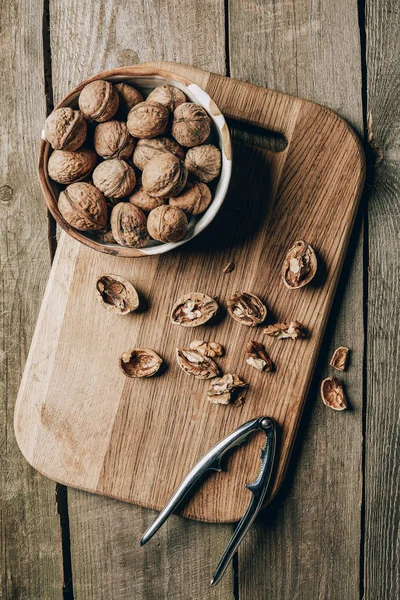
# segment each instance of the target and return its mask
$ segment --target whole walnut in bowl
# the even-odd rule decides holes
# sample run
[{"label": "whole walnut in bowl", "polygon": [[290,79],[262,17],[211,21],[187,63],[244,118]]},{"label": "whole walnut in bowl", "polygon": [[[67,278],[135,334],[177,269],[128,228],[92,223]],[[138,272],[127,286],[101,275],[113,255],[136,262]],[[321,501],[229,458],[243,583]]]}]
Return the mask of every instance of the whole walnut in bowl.
[{"label": "whole walnut in bowl", "polygon": [[147,220],[145,214],[137,207],[129,203],[121,202],[114,206],[111,215],[111,227],[114,238],[120,245],[136,248],[140,248],[146,245],[149,240],[149,235],[146,224]]},{"label": "whole walnut in bowl", "polygon": [[127,124],[128,129],[132,136],[139,138],[151,138],[162,134],[165,130],[167,126],[169,117],[169,113],[167,108],[157,102],[147,101],[136,105],[132,108],[128,115]]},{"label": "whole walnut in bowl", "polygon": [[132,157],[133,150],[137,141],[129,133],[125,122],[115,120],[111,120],[98,124],[94,132],[94,136],[93,140],[95,149],[98,155],[105,159],[117,158],[126,160]]},{"label": "whole walnut in bowl", "polygon": [[82,180],[90,175],[97,163],[97,158],[96,154],[92,149],[86,148],[81,148],[75,151],[55,150],[51,155],[48,162],[48,175],[55,181],[62,184],[67,184]]},{"label": "whole walnut in bowl", "polygon": [[169,153],[173,154],[182,160],[185,160],[185,150],[173,139],[165,137],[156,137],[158,138],[140,139],[138,141],[133,156],[133,161],[136,167],[143,170],[149,161],[157,155]]},{"label": "whole walnut in bowl", "polygon": [[104,195],[95,187],[88,183],[81,182],[71,184],[64,190],[60,194],[58,201],[58,208],[61,214],[67,223],[76,229],[85,231],[88,230],[100,230],[106,226],[108,215],[108,210],[106,201]]},{"label": "whole walnut in bowl", "polygon": [[148,212],[161,205],[165,203],[165,198],[158,198],[150,196],[143,188],[141,185],[139,188],[134,190],[132,194],[129,197],[129,202],[134,205],[146,212]]},{"label": "whole walnut in bowl", "polygon": [[185,165],[189,173],[190,173],[202,182],[208,183],[214,179],[220,174],[221,166],[221,152],[217,147],[211,144],[206,144],[189,149],[185,158]]},{"label": "whole walnut in bowl", "polygon": [[63,107],[55,110],[47,117],[44,130],[45,138],[51,145],[54,150],[77,150],[85,141],[87,133],[87,123],[82,113],[69,107]]},{"label": "whole walnut in bowl", "polygon": [[163,242],[178,242],[186,235],[188,224],[185,213],[179,208],[166,205],[162,205],[151,211],[148,217],[147,228],[150,235],[153,239]]},{"label": "whole walnut in bowl", "polygon": [[187,178],[187,171],[183,162],[173,154],[162,154],[151,159],[146,165],[142,174],[142,185],[144,190],[151,196],[164,198],[178,195],[185,186]]},{"label": "whole walnut in bowl", "polygon": [[117,91],[119,96],[118,116],[125,120],[129,112],[135,105],[140,103],[144,101],[143,95],[139,91],[133,87],[127,84],[122,82],[114,85],[114,87]]},{"label": "whole walnut in bowl", "polygon": [[112,199],[119,199],[131,193],[136,183],[136,177],[133,168],[125,161],[117,159],[110,159],[99,164],[93,172],[93,184],[108,197]]},{"label": "whole walnut in bowl", "polygon": [[191,181],[187,186],[182,193],[175,197],[169,198],[169,205],[180,208],[187,213],[194,215],[198,215],[206,211],[212,200],[212,195],[209,187],[205,183],[201,182]]},{"label": "whole walnut in bowl", "polygon": [[211,129],[211,119],[203,108],[197,104],[188,102],[178,106],[174,112],[172,127],[172,134],[178,143],[186,147],[192,147],[200,145],[209,137]]},{"label": "whole walnut in bowl", "polygon": [[117,111],[119,103],[119,98],[118,93],[109,81],[99,80],[95,80],[85,86],[82,90],[79,97],[79,108],[89,121],[95,121],[102,122],[111,119]]},{"label": "whole walnut in bowl", "polygon": [[185,94],[178,88],[171,85],[161,85],[163,86],[158,86],[151,92],[147,98],[148,101],[155,101],[165,106],[172,113],[181,104],[187,102]]}]

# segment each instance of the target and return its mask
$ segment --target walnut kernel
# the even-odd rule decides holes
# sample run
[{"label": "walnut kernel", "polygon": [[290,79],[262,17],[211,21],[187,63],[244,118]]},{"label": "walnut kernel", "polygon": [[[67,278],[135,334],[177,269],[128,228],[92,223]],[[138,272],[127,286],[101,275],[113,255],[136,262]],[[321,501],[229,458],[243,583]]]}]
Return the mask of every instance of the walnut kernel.
[{"label": "walnut kernel", "polygon": [[133,169],[126,161],[113,158],[100,163],[93,172],[93,184],[99,189],[108,197],[118,199],[130,194],[135,186],[136,182],[136,177]]},{"label": "walnut kernel", "polygon": [[167,153],[152,158],[146,165],[142,174],[142,185],[146,192],[155,197],[170,197],[178,195],[185,186],[187,179],[187,171],[182,161],[173,154]]},{"label": "walnut kernel", "polygon": [[138,140],[133,156],[133,161],[136,167],[143,170],[149,161],[157,155],[169,153],[173,154],[182,160],[185,158],[185,151],[175,140],[165,137],[160,137],[158,138],[146,138]]},{"label": "walnut kernel", "polygon": [[334,410],[341,411],[347,408],[347,400],[343,385],[341,381],[335,377],[328,377],[324,379],[321,385],[321,396],[324,404]]},{"label": "walnut kernel", "polygon": [[101,305],[106,309],[121,315],[125,315],[136,310],[139,305],[139,298],[136,290],[130,282],[121,276],[108,274],[100,277],[96,283],[97,297]]},{"label": "walnut kernel", "polygon": [[135,105],[129,112],[127,120],[127,127],[132,136],[139,138],[151,138],[162,134],[166,128],[168,123],[169,113],[167,108],[157,102],[147,101]]},{"label": "walnut kernel", "polygon": [[192,292],[186,294],[179,298],[172,308],[171,317],[171,323],[186,327],[196,327],[202,325],[211,319],[215,315],[218,310],[218,304],[213,298],[205,294],[197,292]]},{"label": "walnut kernel", "polygon": [[195,350],[205,356],[213,358],[217,356],[223,356],[224,352],[224,349],[222,345],[216,342],[206,342],[202,340],[193,340],[189,345],[191,349]]},{"label": "walnut kernel", "polygon": [[119,102],[119,95],[110,82],[103,80],[95,80],[84,87],[81,92],[78,101],[80,109],[87,119],[102,122],[111,119],[115,114],[118,108]]},{"label": "walnut kernel", "polygon": [[177,242],[184,238],[186,234],[188,226],[186,215],[181,209],[166,205],[161,205],[150,212],[148,216],[147,227],[150,236],[154,239],[165,243],[172,242]]},{"label": "walnut kernel", "polygon": [[272,325],[267,326],[263,331],[263,333],[271,337],[274,337],[278,339],[286,339],[288,338],[293,339],[302,338],[307,335],[307,330],[300,322],[296,321],[292,321],[285,323],[276,323]]},{"label": "walnut kernel", "polygon": [[178,364],[185,373],[190,374],[199,379],[209,379],[218,376],[220,372],[218,367],[214,361],[210,358],[193,349],[177,348],[176,351],[176,356]]},{"label": "walnut kernel", "polygon": [[151,377],[160,369],[162,362],[161,357],[152,350],[148,348],[135,348],[121,354],[119,362],[122,373],[131,378]]},{"label": "walnut kernel", "polygon": [[211,383],[210,388],[207,393],[208,399],[210,402],[218,404],[228,404],[232,402],[234,405],[239,406],[243,403],[248,385],[244,382],[235,374],[227,373],[222,377],[213,379]]},{"label": "walnut kernel", "polygon": [[82,113],[69,107],[63,107],[54,110],[47,118],[45,124],[45,137],[54,150],[77,150],[85,141],[87,133],[87,124]]},{"label": "walnut kernel", "polygon": [[301,288],[310,282],[316,274],[317,268],[317,259],[314,251],[310,244],[303,240],[297,240],[287,253],[282,270],[282,276],[284,283],[288,288],[295,289]]},{"label": "walnut kernel", "polygon": [[253,340],[253,341],[248,342],[245,349],[247,356],[246,363],[260,371],[272,371],[274,367],[272,360],[269,357],[263,344]]},{"label": "walnut kernel", "polygon": [[93,170],[97,162],[97,158],[96,154],[92,149],[86,148],[81,148],[75,151],[59,150],[53,151],[49,159],[47,166],[49,177],[55,181],[62,184],[67,184],[79,181],[86,178]]},{"label": "walnut kernel", "polygon": [[97,124],[94,134],[94,146],[98,155],[105,159],[111,159],[116,158],[126,160],[131,158],[136,141],[129,133],[125,122],[115,120],[111,120],[106,122]]},{"label": "walnut kernel", "polygon": [[185,94],[178,88],[174,86],[168,85],[162,85],[154,88],[147,98],[147,102],[148,100],[155,101],[165,106],[169,111],[173,113],[176,108],[187,101]]},{"label": "walnut kernel", "polygon": [[113,207],[111,215],[111,224],[112,232],[116,242],[124,246],[139,248],[146,246],[150,238],[147,231],[145,214],[138,208],[130,203],[120,202]]},{"label": "walnut kernel", "polygon": [[172,126],[172,134],[179,144],[186,147],[191,147],[201,145],[208,137],[211,130],[211,120],[204,109],[200,106],[193,103],[187,102],[180,105],[175,109]]},{"label": "walnut kernel", "polygon": [[231,296],[231,297],[228,301],[227,307],[229,315],[235,320],[243,325],[254,327],[261,323],[265,320],[267,313],[267,309],[260,299],[256,296],[247,292],[237,292]]},{"label": "walnut kernel", "polygon": [[177,196],[170,198],[169,202],[170,206],[174,206],[180,208],[186,212],[195,215],[203,213],[210,206],[212,199],[212,195],[210,189],[205,183],[193,181],[188,183],[185,190]]},{"label": "walnut kernel", "polygon": [[211,144],[204,144],[206,145],[197,146],[188,150],[185,159],[185,165],[189,173],[190,173],[202,182],[208,183],[214,179],[220,174],[221,168],[221,152],[217,147]]},{"label": "walnut kernel", "polygon": [[66,221],[73,227],[79,230],[98,230],[104,228],[107,222],[108,214],[107,204],[102,192],[92,185],[84,182],[70,184],[67,188],[60,193],[58,201],[58,209]]}]

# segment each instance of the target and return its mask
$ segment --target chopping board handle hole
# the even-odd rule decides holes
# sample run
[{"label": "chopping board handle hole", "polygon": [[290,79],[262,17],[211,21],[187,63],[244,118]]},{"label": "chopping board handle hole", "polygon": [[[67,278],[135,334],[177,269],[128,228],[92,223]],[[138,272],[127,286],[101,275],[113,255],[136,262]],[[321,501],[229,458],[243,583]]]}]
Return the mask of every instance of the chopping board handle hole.
[{"label": "chopping board handle hole", "polygon": [[288,143],[284,135],[278,132],[266,129],[262,127],[234,119],[225,117],[233,140],[251,145],[277,153],[282,152],[287,148]]}]

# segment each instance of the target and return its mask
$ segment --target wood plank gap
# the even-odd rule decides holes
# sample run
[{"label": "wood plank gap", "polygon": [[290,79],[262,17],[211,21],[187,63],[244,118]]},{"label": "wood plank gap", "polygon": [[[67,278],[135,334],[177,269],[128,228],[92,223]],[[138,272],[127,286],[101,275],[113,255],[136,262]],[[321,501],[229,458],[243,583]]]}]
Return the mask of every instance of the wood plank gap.
[{"label": "wood plank gap", "polygon": [[74,600],[72,568],[70,545],[70,529],[69,522],[68,499],[68,488],[65,486],[60,484],[56,484],[56,497],[57,511],[60,519],[61,539],[63,563],[63,574],[64,578],[63,589],[63,600]]},{"label": "wood plank gap", "polygon": [[229,0],[224,0],[224,16],[225,38],[225,75],[230,78],[230,47],[229,26],[230,28],[229,19]]}]

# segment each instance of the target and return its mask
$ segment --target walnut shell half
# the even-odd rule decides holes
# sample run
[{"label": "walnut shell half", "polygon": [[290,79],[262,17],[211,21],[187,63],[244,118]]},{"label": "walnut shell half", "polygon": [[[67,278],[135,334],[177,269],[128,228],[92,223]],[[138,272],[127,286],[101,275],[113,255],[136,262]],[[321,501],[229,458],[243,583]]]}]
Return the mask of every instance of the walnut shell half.
[{"label": "walnut shell half", "polygon": [[136,141],[129,133],[125,122],[115,120],[111,120],[106,122],[97,124],[94,134],[94,146],[98,155],[105,159],[111,159],[115,158],[127,160],[131,158]]},{"label": "walnut shell half", "polygon": [[135,105],[128,114],[127,125],[128,129],[132,136],[139,138],[151,138],[162,134],[168,125],[169,113],[167,108],[157,102],[147,101]]},{"label": "walnut shell half", "polygon": [[119,102],[119,95],[110,82],[103,80],[95,80],[84,87],[81,92],[78,101],[80,109],[87,119],[100,122],[106,121],[112,118],[115,114],[118,108]]},{"label": "walnut shell half", "polygon": [[197,292],[191,292],[193,293],[188,293],[179,298],[172,308],[171,315],[171,323],[185,327],[196,327],[202,325],[211,319],[217,312],[219,307],[216,301],[211,297],[205,294]]},{"label": "walnut shell half", "polygon": [[122,371],[127,377],[133,378],[150,377],[156,374],[160,368],[162,363],[161,357],[152,350],[148,348],[135,348],[123,353],[120,357],[119,364]]},{"label": "walnut shell half", "polygon": [[210,189],[205,183],[193,181],[187,184],[187,188],[182,193],[175,197],[170,198],[169,203],[170,206],[174,206],[180,208],[186,212],[193,215],[198,215],[206,211],[212,200],[212,195]]},{"label": "walnut shell half", "polygon": [[313,278],[317,271],[317,258],[312,246],[303,240],[297,240],[287,253],[282,270],[282,278],[285,285],[291,289],[298,289],[308,284]]},{"label": "walnut shell half", "polygon": [[220,174],[221,168],[221,152],[217,147],[211,144],[204,144],[206,145],[197,146],[188,150],[185,159],[185,165],[189,173],[190,173],[201,181],[207,183],[213,180]]},{"label": "walnut shell half", "polygon": [[125,161],[114,158],[100,163],[93,172],[93,184],[99,189],[108,197],[117,199],[122,198],[131,193],[136,183],[136,177],[133,168]]},{"label": "walnut shell half", "polygon": [[86,178],[93,170],[97,162],[97,158],[96,154],[92,149],[86,148],[81,148],[75,151],[59,150],[54,150],[49,159],[47,167],[50,178],[62,184],[67,184],[79,181]]},{"label": "walnut shell half", "polygon": [[174,86],[168,85],[161,85],[163,86],[158,86],[148,95],[147,100],[155,101],[165,106],[169,111],[173,113],[176,108],[181,104],[187,101],[185,94],[178,88]]},{"label": "walnut shell half", "polygon": [[149,233],[152,238],[161,242],[166,243],[172,242],[175,243],[183,239],[187,233],[188,223],[185,213],[179,208],[166,205],[162,205],[154,209],[148,214],[147,227]]},{"label": "walnut shell half", "polygon": [[321,396],[324,404],[334,410],[341,411],[347,409],[347,400],[346,395],[344,391],[343,385],[341,381],[335,377],[328,377],[322,381],[321,388]]},{"label": "walnut shell half", "polygon": [[175,140],[165,137],[160,137],[158,138],[146,138],[138,140],[133,156],[133,161],[136,167],[143,170],[149,161],[156,156],[162,154],[171,153],[173,154],[182,160],[185,158],[185,151]]},{"label": "walnut shell half", "polygon": [[338,347],[334,352],[331,359],[330,364],[333,368],[342,372],[346,370],[348,362],[348,358],[349,350],[347,347]]},{"label": "walnut shell half", "polygon": [[183,189],[187,180],[187,171],[182,161],[174,155],[169,153],[165,153],[151,159],[146,165],[142,174],[142,185],[146,192],[155,197],[170,197],[178,195]]},{"label": "walnut shell half", "polygon": [[212,359],[197,351],[189,348],[176,348],[176,354],[177,362],[181,369],[186,373],[192,375],[196,378],[201,379],[209,379],[218,376],[220,373],[218,366]]},{"label": "walnut shell half", "polygon": [[211,129],[211,120],[204,109],[200,106],[194,103],[187,102],[178,106],[174,112],[174,116],[172,126],[172,134],[179,144],[186,147],[193,147],[202,144],[209,136]]},{"label": "walnut shell half", "polygon": [[47,118],[45,124],[45,137],[54,150],[77,150],[85,141],[87,133],[87,124],[82,113],[69,107],[63,107],[54,110]]},{"label": "walnut shell half", "polygon": [[101,305],[107,310],[121,315],[125,315],[136,310],[139,306],[139,297],[137,292],[133,285],[127,280],[121,276],[107,274],[101,276],[96,283],[97,297]]},{"label": "walnut shell half", "polygon": [[111,224],[112,232],[116,242],[124,246],[139,248],[146,246],[150,239],[146,225],[146,216],[140,209],[130,203],[120,202],[113,207],[111,215]]},{"label": "walnut shell half", "polygon": [[79,230],[99,230],[105,227],[108,219],[108,210],[105,198],[101,191],[92,185],[84,182],[79,182],[70,185],[60,193],[58,201],[58,208],[63,217],[70,225]]},{"label": "walnut shell half", "polygon": [[227,307],[229,315],[235,320],[243,325],[254,327],[261,323],[265,320],[267,314],[267,310],[265,306],[259,298],[253,294],[246,292],[237,292],[231,296],[231,297],[228,301]]}]

